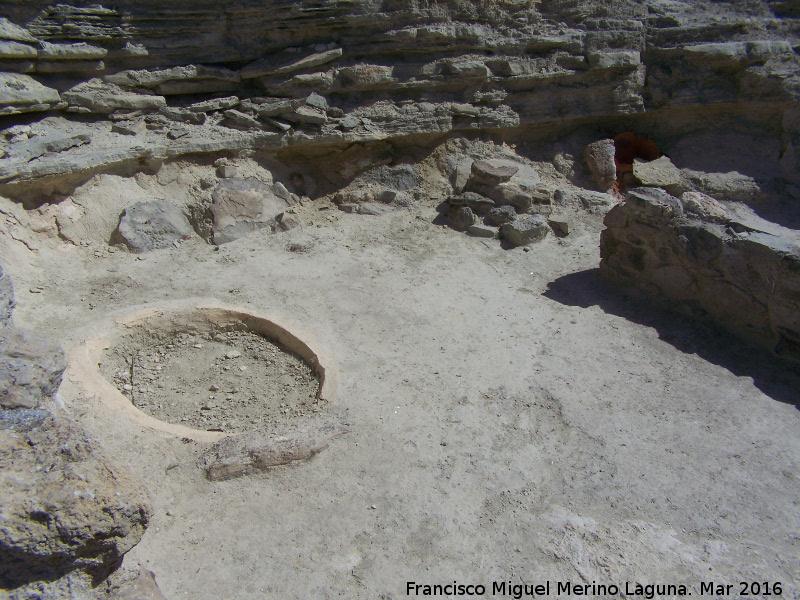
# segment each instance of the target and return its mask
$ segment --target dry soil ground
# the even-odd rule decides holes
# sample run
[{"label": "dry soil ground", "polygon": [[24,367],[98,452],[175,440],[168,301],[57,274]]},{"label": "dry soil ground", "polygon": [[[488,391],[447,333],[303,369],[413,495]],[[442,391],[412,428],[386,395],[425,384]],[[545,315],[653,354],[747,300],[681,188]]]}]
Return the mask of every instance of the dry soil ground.
[{"label": "dry soil ground", "polygon": [[127,466],[150,492],[156,514],[141,543],[126,556],[124,568],[151,568],[167,599],[404,598],[408,582],[484,584],[490,598],[492,582],[533,583],[555,583],[682,584],[697,598],[701,582],[736,584],[741,581],[781,582],[784,598],[800,597],[800,415],[797,404],[800,379],[792,370],[710,327],[682,317],[604,283],[597,276],[600,216],[576,219],[568,238],[549,237],[529,250],[502,250],[496,241],[475,239],[433,224],[432,207],[373,217],[338,213],[332,222],[273,235],[261,231],[215,250],[198,239],[140,256],[59,245],[32,255],[18,247],[3,258],[15,282],[18,300],[15,321],[60,340],[67,349],[85,339],[99,322],[157,302],[193,297],[213,298],[296,323],[312,333],[333,358],[340,377],[339,397],[324,409],[351,428],[313,459],[222,482],[208,482],[196,464],[203,447],[139,427],[86,396],[65,397],[67,411],[82,417],[116,461]]}]

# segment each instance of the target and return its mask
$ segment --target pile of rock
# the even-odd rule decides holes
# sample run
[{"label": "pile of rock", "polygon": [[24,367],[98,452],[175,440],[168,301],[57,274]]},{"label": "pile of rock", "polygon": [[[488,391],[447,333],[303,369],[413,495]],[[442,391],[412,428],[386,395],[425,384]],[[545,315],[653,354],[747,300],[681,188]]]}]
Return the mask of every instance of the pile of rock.
[{"label": "pile of rock", "polygon": [[503,159],[475,160],[466,157],[458,162],[453,175],[453,186],[456,194],[449,197],[441,209],[446,215],[449,225],[454,229],[482,237],[500,237],[513,246],[522,246],[542,240],[550,229],[546,216],[551,213],[551,193],[541,186],[539,175],[530,167],[519,162]]}]

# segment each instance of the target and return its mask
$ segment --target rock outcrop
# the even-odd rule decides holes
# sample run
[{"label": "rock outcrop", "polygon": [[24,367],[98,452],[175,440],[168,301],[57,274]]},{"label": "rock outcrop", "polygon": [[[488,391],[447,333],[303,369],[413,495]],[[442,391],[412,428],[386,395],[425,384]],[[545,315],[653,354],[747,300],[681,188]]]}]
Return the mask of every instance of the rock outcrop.
[{"label": "rock outcrop", "polygon": [[732,213],[713,199],[694,192],[686,193],[679,199],[658,188],[637,188],[627,193],[624,202],[611,210],[605,217],[606,228],[601,235],[601,273],[613,281],[695,307],[729,329],[765,344],[778,353],[794,360],[800,360],[800,321],[796,300],[800,285],[800,234],[752,216]]},{"label": "rock outcrop", "polygon": [[[796,180],[800,161],[799,61],[794,49],[800,41],[796,16],[778,3],[762,1],[720,8],[676,3],[619,1],[614,3],[532,2],[497,3],[481,11],[469,3],[448,1],[430,6],[414,2],[388,3],[379,9],[369,2],[246,2],[235,5],[181,0],[165,11],[152,3],[127,0],[110,6],[10,2],[0,35],[0,116],[37,111],[115,124],[114,135],[95,135],[87,145],[45,154],[28,163],[0,164],[1,193],[14,195],[31,180],[52,179],[76,172],[108,172],[137,161],[246,148],[272,149],[315,146],[348,148],[354,145],[416,136],[491,130],[507,135],[525,126],[530,131],[565,130],[591,120],[631,127],[641,122],[663,137],[691,132],[696,127],[684,116],[696,109],[715,116],[701,125],[710,130],[731,119],[741,129],[768,130],[783,149],[772,176]],[[608,190],[611,171],[607,163],[597,175],[600,186]],[[647,115],[660,114],[656,127]]]},{"label": "rock outcrop", "polygon": [[[112,464],[89,434],[61,410],[53,400],[66,365],[62,349],[31,333],[6,325],[0,331],[0,487],[4,491],[0,511],[0,595],[6,590],[14,590],[16,597],[91,597],[91,587],[119,565],[123,555],[141,539],[150,517],[150,508],[145,494],[126,472]],[[10,291],[9,277],[0,271],[0,283]],[[3,300],[9,312],[12,305],[6,296]]]}]

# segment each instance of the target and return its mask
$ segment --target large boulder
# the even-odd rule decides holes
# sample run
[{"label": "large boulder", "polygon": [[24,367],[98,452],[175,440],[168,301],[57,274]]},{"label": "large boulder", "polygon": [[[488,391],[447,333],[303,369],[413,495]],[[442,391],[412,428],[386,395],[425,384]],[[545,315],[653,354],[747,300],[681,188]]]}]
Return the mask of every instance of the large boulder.
[{"label": "large boulder", "polygon": [[187,218],[179,208],[163,199],[138,203],[128,208],[122,213],[115,237],[119,238],[131,251],[139,253],[167,247],[184,237],[192,235],[193,230]]},{"label": "large boulder", "polygon": [[213,221],[213,243],[220,244],[230,242],[262,228],[275,226],[278,218],[286,208],[286,201],[277,196],[271,187],[255,178],[231,178],[223,181],[215,188],[212,194],[213,201],[210,208]]},{"label": "large boulder", "polygon": [[77,572],[96,581],[104,577],[119,564],[123,555],[141,539],[151,514],[147,498],[126,472],[110,464],[84,430],[63,417],[45,410],[0,410],[0,487],[3,491],[3,501],[0,507],[0,589],[13,589],[37,582],[53,582]]},{"label": "large boulder", "polygon": [[743,217],[711,198],[696,192],[683,193],[681,201],[659,188],[638,188],[628,192],[624,202],[606,214],[600,245],[600,273],[618,283],[636,287],[648,293],[684,303],[693,310],[702,309],[707,316],[735,332],[764,344],[785,357],[800,361],[800,317],[796,307],[800,286],[800,237],[797,232],[762,220],[755,216]]},{"label": "large boulder", "polygon": [[30,332],[10,327],[0,329],[0,409],[21,408],[33,409],[39,407],[43,400],[53,395],[59,386],[62,374],[66,367],[63,352],[60,347]]}]

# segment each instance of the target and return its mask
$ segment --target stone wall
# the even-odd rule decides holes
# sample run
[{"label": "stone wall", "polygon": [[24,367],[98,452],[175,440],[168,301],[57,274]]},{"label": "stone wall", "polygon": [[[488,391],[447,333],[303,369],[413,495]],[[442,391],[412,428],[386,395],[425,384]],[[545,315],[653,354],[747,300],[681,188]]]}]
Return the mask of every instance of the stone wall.
[{"label": "stone wall", "polygon": [[601,235],[601,273],[613,281],[640,289],[650,294],[678,301],[699,309],[727,328],[767,345],[778,353],[800,361],[800,236],[796,231],[759,226],[733,214],[717,201],[696,192],[686,193],[679,199],[658,188],[636,188],[627,193],[624,202],[611,210],[605,217],[606,228]]}]

